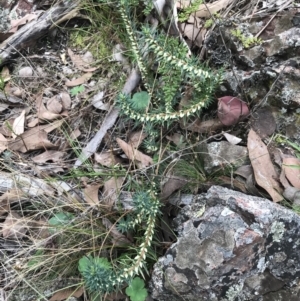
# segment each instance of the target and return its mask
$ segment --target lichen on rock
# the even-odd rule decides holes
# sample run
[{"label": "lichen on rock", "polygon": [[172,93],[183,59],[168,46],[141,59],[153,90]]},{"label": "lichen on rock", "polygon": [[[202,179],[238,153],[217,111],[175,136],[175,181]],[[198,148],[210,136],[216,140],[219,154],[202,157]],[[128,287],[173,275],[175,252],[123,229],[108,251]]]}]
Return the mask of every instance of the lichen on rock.
[{"label": "lichen on rock", "polygon": [[[296,300],[300,293],[296,285],[300,277],[300,255],[298,249],[300,221],[300,217],[292,211],[285,208],[266,199],[250,196],[218,186],[214,186],[209,189],[207,194],[196,196],[192,202],[184,207],[176,220],[178,235],[178,241],[169,248],[164,257],[160,258],[154,268],[151,281],[152,297],[159,301],[198,300],[200,295],[202,301],[242,301],[247,300],[264,301],[271,300],[270,295],[276,300],[281,300],[281,296],[288,296],[286,300]],[[202,216],[198,217],[193,214],[199,207],[199,203],[206,208]]]}]

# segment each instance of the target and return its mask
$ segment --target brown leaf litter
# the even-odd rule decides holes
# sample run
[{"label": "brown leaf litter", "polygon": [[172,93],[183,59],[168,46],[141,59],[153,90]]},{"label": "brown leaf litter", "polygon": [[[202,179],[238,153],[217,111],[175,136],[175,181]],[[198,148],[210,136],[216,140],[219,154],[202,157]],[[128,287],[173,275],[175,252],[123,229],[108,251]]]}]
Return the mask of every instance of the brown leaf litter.
[{"label": "brown leaf litter", "polygon": [[280,186],[278,181],[279,177],[273,165],[266,145],[262,142],[261,138],[257,135],[255,131],[251,129],[248,135],[248,142],[247,144],[249,155],[254,172],[256,183],[267,191],[271,197],[274,202],[278,202],[283,199],[282,194],[282,189]]},{"label": "brown leaf litter", "polygon": [[128,158],[129,159],[137,164],[139,168],[144,168],[149,166],[153,164],[153,159],[149,156],[144,154],[138,150],[133,147],[129,144],[119,138],[116,138],[116,140],[121,149],[122,149]]}]

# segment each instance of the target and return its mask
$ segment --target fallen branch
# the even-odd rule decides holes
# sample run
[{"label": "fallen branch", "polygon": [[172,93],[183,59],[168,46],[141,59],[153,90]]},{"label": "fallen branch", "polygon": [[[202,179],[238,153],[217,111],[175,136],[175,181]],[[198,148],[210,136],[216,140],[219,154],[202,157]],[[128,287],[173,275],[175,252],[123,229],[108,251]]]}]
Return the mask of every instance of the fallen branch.
[{"label": "fallen branch", "polygon": [[58,3],[50,8],[36,19],[29,22],[21,28],[14,34],[0,44],[0,66],[6,61],[14,56],[29,45],[34,41],[40,38],[46,34],[52,26],[55,26],[66,20],[66,16],[68,16],[68,19],[74,17],[74,12],[78,12],[78,7],[81,1],[79,0],[75,0],[71,1],[67,0],[63,0],[58,2]]},{"label": "fallen branch", "polygon": [[[82,151],[74,166],[75,168],[81,165],[81,164],[95,153],[108,129],[110,129],[115,123],[119,115],[119,109],[114,107],[108,112],[108,113],[100,129],[92,139]],[[122,92],[125,94],[128,94],[136,87],[140,80],[140,75],[137,70],[133,69],[123,88]]]},{"label": "fallen branch", "polygon": [[54,193],[54,189],[47,184],[46,182],[41,179],[33,178],[21,174],[13,173],[0,172],[0,192],[3,193],[13,189],[19,190],[25,194],[34,197],[42,195],[51,195]]}]

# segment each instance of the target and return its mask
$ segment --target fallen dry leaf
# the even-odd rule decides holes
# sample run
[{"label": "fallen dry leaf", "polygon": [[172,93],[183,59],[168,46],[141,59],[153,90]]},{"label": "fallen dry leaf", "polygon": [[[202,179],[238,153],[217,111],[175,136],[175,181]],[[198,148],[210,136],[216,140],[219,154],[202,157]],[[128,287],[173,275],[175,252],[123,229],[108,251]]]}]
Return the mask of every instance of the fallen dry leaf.
[{"label": "fallen dry leaf", "polygon": [[14,118],[10,118],[10,119],[4,121],[1,127],[0,128],[0,133],[1,133],[7,137],[12,137],[12,130],[13,124],[15,119]]},{"label": "fallen dry leaf", "polygon": [[119,138],[116,139],[116,140],[121,149],[122,149],[128,158],[129,159],[133,161],[138,161],[137,164],[139,168],[144,168],[148,166],[153,164],[153,159],[147,155],[143,154],[143,153],[135,149],[130,145],[124,141]]},{"label": "fallen dry leaf", "polygon": [[139,147],[139,146],[147,136],[147,134],[142,131],[136,131],[138,132],[134,132],[130,133],[128,140],[130,145],[136,149]]},{"label": "fallen dry leaf", "polygon": [[32,161],[33,161],[36,163],[45,163],[48,161],[57,162],[61,162],[63,157],[65,154],[64,152],[53,150],[48,150],[50,151],[46,151],[43,153],[34,157],[32,157]]},{"label": "fallen dry leaf", "polygon": [[14,188],[8,191],[7,191],[0,196],[0,216],[1,216],[6,213],[7,213],[10,207],[10,204],[14,202],[18,202],[23,199],[24,193],[18,189],[14,189]]},{"label": "fallen dry leaf", "polygon": [[253,169],[251,165],[245,165],[238,167],[234,172],[234,174],[239,175],[244,178],[247,179],[252,173],[253,175]]},{"label": "fallen dry leaf", "polygon": [[21,99],[18,97],[16,97],[10,94],[12,93],[8,92],[7,94],[0,91],[0,100],[7,102],[11,104],[25,104],[25,102]]},{"label": "fallen dry leaf", "polygon": [[1,79],[4,83],[7,82],[11,79],[9,68],[7,66],[3,66],[1,72],[0,71]]},{"label": "fallen dry leaf", "polygon": [[60,114],[63,108],[63,107],[60,101],[60,97],[59,95],[55,95],[47,101],[47,109],[51,112],[56,114]]},{"label": "fallen dry leaf", "polygon": [[283,158],[282,167],[283,171],[284,170],[286,178],[287,178],[292,185],[293,186],[296,188],[300,189],[300,160],[296,158],[290,157],[292,158]]},{"label": "fallen dry leaf", "polygon": [[160,196],[163,200],[168,198],[174,192],[178,190],[187,184],[188,179],[178,176],[170,175],[168,178],[167,182],[164,185]]},{"label": "fallen dry leaf", "polygon": [[68,110],[71,108],[71,98],[69,94],[70,93],[65,92],[61,92],[59,95],[60,97],[63,108],[63,109]]},{"label": "fallen dry leaf", "polygon": [[223,133],[224,136],[228,142],[234,145],[236,145],[242,141],[242,139],[228,133]]},{"label": "fallen dry leaf", "polygon": [[95,153],[94,158],[97,163],[99,163],[104,166],[111,167],[112,167],[123,161],[115,155],[110,151],[104,151],[100,153]]},{"label": "fallen dry leaf", "polygon": [[[198,28],[202,26],[199,26],[204,22],[201,22],[201,19],[197,17],[192,16],[194,15],[189,15],[189,17],[186,21],[186,23],[191,24]],[[185,30],[182,27],[180,28],[183,30]],[[183,24],[184,23],[180,24],[182,26]]]},{"label": "fallen dry leaf", "polygon": [[68,81],[65,83],[67,87],[73,87],[78,86],[83,84],[91,78],[93,74],[91,73],[87,73],[78,78],[70,81]]},{"label": "fallen dry leaf", "polygon": [[201,30],[192,24],[181,24],[181,29],[183,33],[184,37],[185,36],[196,45],[199,47],[203,46],[202,45],[202,35],[200,34]]},{"label": "fallen dry leaf", "polygon": [[2,225],[2,230],[3,238],[9,238],[7,237],[14,238],[23,238],[28,230],[28,223],[29,221],[24,218],[23,218],[18,214],[17,213],[12,211],[9,214],[6,218]]},{"label": "fallen dry leaf", "polygon": [[8,90],[10,91],[9,94],[13,94],[11,95],[15,96],[19,98],[21,98],[25,97],[25,91],[22,89],[18,87],[12,87]]},{"label": "fallen dry leaf", "polygon": [[96,95],[95,94],[91,100],[92,105],[96,108],[99,109],[107,111],[110,109],[110,104],[108,103],[103,103],[102,100],[104,97],[105,93],[104,91],[100,91]]},{"label": "fallen dry leaf", "polygon": [[[124,300],[126,299],[126,295],[125,295],[120,292],[113,292],[115,293],[106,294],[105,296],[105,300],[108,301],[115,301]],[[152,299],[148,300],[151,301],[151,300]]]},{"label": "fallen dry leaf", "polygon": [[10,201],[5,200],[4,201],[0,201],[0,217],[8,212],[9,212],[10,207],[9,202]]},{"label": "fallen dry leaf", "polygon": [[119,196],[120,188],[121,188],[124,181],[124,179],[123,177],[115,178],[113,177],[104,183],[104,186],[102,194],[103,196],[103,200],[101,200],[101,203],[105,205],[106,205],[108,210],[111,210],[117,201]]},{"label": "fallen dry leaf", "polygon": [[0,112],[1,112],[7,109],[9,106],[8,104],[0,103]]},{"label": "fallen dry leaf", "polygon": [[70,138],[74,140],[78,138],[81,134],[81,131],[78,129],[74,130],[73,130],[70,135]]},{"label": "fallen dry leaf", "polygon": [[37,15],[35,14],[28,14],[23,17],[23,18],[15,20],[11,20],[11,27],[8,32],[11,33],[15,33],[18,29],[19,26],[26,24],[26,23],[36,19],[37,17]]},{"label": "fallen dry leaf", "polygon": [[24,133],[16,138],[17,139],[8,143],[8,149],[12,150],[13,151],[19,151],[23,153],[25,153],[28,151],[40,149],[53,149],[58,148],[48,140],[47,133],[45,130],[41,130],[37,127],[29,130]]},{"label": "fallen dry leaf", "polygon": [[181,123],[180,125],[182,129],[186,129],[193,132],[204,133],[213,133],[222,129],[224,126],[219,119],[215,119],[203,121],[199,118],[196,118],[192,123],[188,124]]},{"label": "fallen dry leaf", "polygon": [[279,184],[276,180],[278,176],[274,167],[271,160],[267,147],[253,129],[251,129],[248,135],[248,141],[247,145],[250,159],[254,172],[256,183],[267,191],[271,197],[274,202],[278,202],[283,199],[282,195],[282,190]]},{"label": "fallen dry leaf", "polygon": [[83,59],[85,58],[80,56],[82,55],[76,55],[69,47],[68,49],[68,54],[70,57],[75,66],[80,70],[86,72],[92,72],[98,69],[96,68],[98,67],[88,67],[87,61]]},{"label": "fallen dry leaf", "polygon": [[51,123],[43,125],[38,126],[38,127],[40,130],[44,130],[47,133],[49,133],[55,129],[59,128],[63,123],[63,120],[59,120],[55,121]]},{"label": "fallen dry leaf", "polygon": [[44,242],[46,242],[45,239],[49,238],[53,233],[52,234],[50,230],[49,232],[49,222],[47,218],[45,217],[43,218],[38,219],[40,220],[33,220],[29,221],[28,226],[29,226],[28,230],[29,230],[28,236],[32,241],[35,240],[44,240]]},{"label": "fallen dry leaf", "polygon": [[34,118],[30,120],[27,124],[27,126],[31,128],[36,126],[39,122],[39,119],[38,118]]},{"label": "fallen dry leaf", "polygon": [[0,153],[1,153],[5,150],[7,149],[8,143],[7,139],[0,133]]},{"label": "fallen dry leaf", "polygon": [[16,118],[15,119],[12,126],[12,137],[15,138],[21,134],[25,133],[24,132],[25,120],[25,110],[23,110],[20,115]]},{"label": "fallen dry leaf", "polygon": [[37,115],[39,119],[44,120],[52,120],[62,117],[58,114],[54,114],[56,113],[51,112],[47,109],[43,103],[43,95],[41,94],[39,94],[36,99],[36,105],[38,114]]},{"label": "fallen dry leaf", "polygon": [[171,136],[166,136],[166,138],[170,141],[171,141],[177,146],[182,146],[185,140],[184,136],[178,133],[175,133]]},{"label": "fallen dry leaf", "polygon": [[291,185],[287,179],[285,173],[284,169],[282,167],[279,179],[282,186],[286,189],[289,187],[291,187]]},{"label": "fallen dry leaf", "polygon": [[113,243],[118,246],[126,244],[131,244],[130,240],[124,235],[118,231],[116,226],[110,222],[107,218],[102,218],[102,222],[104,226],[105,226],[109,233],[113,238]]},{"label": "fallen dry leaf", "polygon": [[73,130],[70,134],[68,139],[66,139],[61,143],[60,144],[58,150],[61,151],[65,151],[69,149],[70,145],[71,142],[72,144],[72,140],[73,140],[77,141],[76,140],[81,134],[80,130],[79,129]]},{"label": "fallen dry leaf", "polygon": [[83,191],[85,200],[89,205],[94,206],[98,204],[99,204],[99,199],[98,194],[99,188],[103,185],[101,184],[98,184],[94,185],[87,185],[87,186]]},{"label": "fallen dry leaf", "polygon": [[73,288],[65,288],[60,290],[53,295],[49,300],[50,301],[59,301],[66,300],[71,297],[78,298],[84,293],[84,288],[82,287],[78,287],[80,288],[71,289]]},{"label": "fallen dry leaf", "polygon": [[202,4],[201,4],[198,9],[195,13],[196,16],[201,18],[205,17],[206,18],[211,18],[211,14],[212,15],[227,7],[227,6],[233,2],[233,0],[218,0],[212,3]]},{"label": "fallen dry leaf", "polygon": [[125,70],[129,71],[130,69],[130,65],[126,57],[126,56],[123,55],[124,51],[124,47],[120,44],[117,44],[113,49],[113,60],[118,62],[122,64],[124,69]]}]

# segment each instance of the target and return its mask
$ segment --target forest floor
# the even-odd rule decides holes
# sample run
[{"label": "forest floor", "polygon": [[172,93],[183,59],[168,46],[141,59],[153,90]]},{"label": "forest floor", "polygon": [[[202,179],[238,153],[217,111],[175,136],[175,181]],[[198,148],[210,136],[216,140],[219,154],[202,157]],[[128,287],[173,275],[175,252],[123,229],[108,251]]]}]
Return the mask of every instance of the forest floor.
[{"label": "forest floor", "polygon": [[[151,249],[143,266],[149,273],[144,274],[146,282],[156,259],[177,239],[170,223],[180,209],[168,201],[173,195],[203,193],[212,185],[221,185],[250,194],[264,197],[299,212],[300,198],[300,140],[296,134],[299,126],[299,85],[291,87],[295,99],[286,103],[279,103],[276,97],[268,97],[284,89],[278,83],[291,65],[286,64],[267,82],[260,79],[250,89],[243,77],[238,78],[242,85],[233,90],[229,72],[240,71],[250,74],[259,71],[262,61],[251,67],[244,59],[254,49],[261,46],[274,65],[291,59],[295,61],[292,72],[295,80],[300,78],[299,46],[295,44],[293,49],[278,55],[268,54],[273,50],[270,35],[278,36],[284,31],[287,21],[294,28],[299,29],[300,9],[299,1],[253,1],[217,0],[194,6],[189,1],[175,0],[176,11],[166,9],[168,1],[157,1],[165,4],[160,16],[154,9],[146,16],[143,0],[133,8],[132,17],[140,23],[163,23],[182,44],[203,68],[216,76],[221,72],[224,80],[212,92],[211,101],[206,103],[203,110],[181,118],[183,113],[194,105],[188,96],[193,87],[182,82],[175,93],[178,101],[173,103],[174,120],[163,122],[158,119],[160,103],[150,118],[152,108],[148,102],[147,86],[138,70],[139,64],[131,52],[132,46],[122,15],[112,1],[81,0],[66,15],[57,9],[58,20],[42,31],[38,31],[26,40],[20,32],[25,28],[28,32],[42,25],[43,14],[55,7],[67,7],[68,1],[0,1],[0,101],[0,229],[0,300],[67,300],[71,296],[80,300],[129,300],[130,293],[123,284],[118,292],[95,297],[86,293],[82,276],[78,270],[78,262],[87,255],[109,259],[111,266],[130,264],[125,257],[132,258],[141,251],[141,245],[147,235],[149,221],[141,220],[141,225],[133,231],[121,231],[122,222],[137,218],[136,201],[146,203],[148,197],[159,201],[161,214],[155,225],[156,229]],[[164,62],[149,55],[146,62],[158,82],[158,87],[165,91],[167,77],[172,81],[174,73],[164,73],[159,69]],[[128,101],[146,115],[137,122],[118,102],[121,91],[131,97]],[[130,297],[132,301],[142,300],[143,285],[136,290],[140,297]],[[17,41],[8,56],[3,55],[12,41]],[[229,28],[231,39],[221,29],[223,25]],[[256,34],[251,33],[245,23],[256,30]],[[140,35],[136,43],[143,43]],[[140,109],[145,101],[147,109]],[[138,270],[138,275],[143,278],[142,272]],[[176,56],[176,48],[171,53]]]}]

